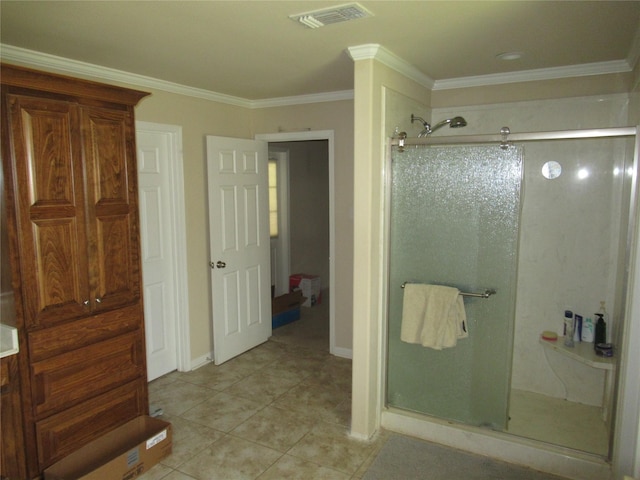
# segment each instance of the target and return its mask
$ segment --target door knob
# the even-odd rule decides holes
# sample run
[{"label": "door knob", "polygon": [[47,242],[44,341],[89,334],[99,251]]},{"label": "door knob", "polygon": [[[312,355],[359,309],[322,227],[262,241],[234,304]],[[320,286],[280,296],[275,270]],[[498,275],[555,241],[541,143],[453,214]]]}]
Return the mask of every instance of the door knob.
[{"label": "door knob", "polygon": [[224,268],[226,267],[226,263],[221,261],[217,261],[216,266],[218,268]]}]

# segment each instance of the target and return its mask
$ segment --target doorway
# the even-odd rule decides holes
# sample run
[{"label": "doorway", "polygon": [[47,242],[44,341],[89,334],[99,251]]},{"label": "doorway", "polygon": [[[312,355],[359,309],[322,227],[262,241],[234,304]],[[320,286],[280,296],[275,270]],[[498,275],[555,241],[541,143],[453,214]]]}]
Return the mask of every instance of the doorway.
[{"label": "doorway", "polygon": [[[306,273],[320,276],[323,288],[328,294],[323,300],[329,319],[329,352],[335,355],[335,307],[333,303],[335,283],[335,229],[334,157],[334,131],[309,131],[285,133],[256,135],[256,139],[268,141],[270,151],[279,152],[281,158],[283,151],[288,160],[287,185],[289,189],[286,205],[289,222],[284,228],[288,236],[287,247],[281,256],[279,279],[294,273]],[[316,207],[323,201],[326,206],[321,214]],[[288,273],[282,272],[288,268]]]}]

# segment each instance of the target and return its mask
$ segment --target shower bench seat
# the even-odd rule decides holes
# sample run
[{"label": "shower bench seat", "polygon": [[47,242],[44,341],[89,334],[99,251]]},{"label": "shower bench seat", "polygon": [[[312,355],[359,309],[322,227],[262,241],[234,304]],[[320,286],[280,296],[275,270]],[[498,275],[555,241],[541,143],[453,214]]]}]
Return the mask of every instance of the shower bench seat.
[{"label": "shower bench seat", "polygon": [[606,371],[603,391],[602,410],[603,420],[608,423],[609,419],[609,404],[611,400],[616,361],[613,357],[606,357],[600,356],[595,353],[593,343],[587,342],[575,342],[574,347],[568,347],[564,345],[564,337],[559,336],[556,341],[550,341],[540,338],[539,341],[543,347],[557,352],[579,362],[594,368]]}]

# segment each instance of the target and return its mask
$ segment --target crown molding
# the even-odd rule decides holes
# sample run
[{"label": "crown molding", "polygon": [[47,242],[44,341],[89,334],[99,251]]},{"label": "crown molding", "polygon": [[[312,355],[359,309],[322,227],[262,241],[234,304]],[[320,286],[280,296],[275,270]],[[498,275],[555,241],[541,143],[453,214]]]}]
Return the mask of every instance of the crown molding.
[{"label": "crown molding", "polygon": [[[67,74],[155,89],[173,93],[246,108],[254,109],[346,100],[351,100],[354,96],[353,90],[347,90],[315,94],[255,100],[251,100],[178,84],[132,73],[4,44],[0,44],[0,58],[5,62]],[[350,47],[347,50],[353,60],[374,59],[431,90],[442,90],[474,87],[595,75],[630,72],[637,61],[640,40],[638,36],[631,51],[636,53],[624,60],[542,69],[438,80],[434,80],[377,43]]]},{"label": "crown molding", "polygon": [[378,44],[365,44],[358,46],[348,47],[348,52],[354,61],[370,59],[374,59],[396,71],[415,81],[426,88],[433,89],[435,81],[412,65]]},{"label": "crown molding", "polygon": [[112,81],[136,86],[156,89],[165,91],[248,108],[251,106],[249,100],[222,94],[202,89],[191,87],[119,70],[61,57],[3,44],[0,47],[0,56],[4,62],[14,62],[29,67],[35,67],[67,74],[77,75],[99,79],[103,81]]},{"label": "crown molding", "polygon": [[178,84],[150,77],[57,56],[4,44],[0,44],[0,57],[3,62],[19,64],[23,66],[96,79],[103,81],[109,81],[127,84],[133,86],[150,88],[168,92],[251,109],[334,101],[354,98],[352,90],[297,96],[275,98],[260,100],[251,100]]},{"label": "crown molding", "polygon": [[327,102],[345,100],[352,100],[354,97],[354,90],[345,90],[343,91],[338,91],[315,94],[285,97],[278,97],[269,99],[257,100],[251,101],[251,108],[265,108],[296,105],[303,104]]},{"label": "crown molding", "polygon": [[504,73],[436,80],[432,79],[408,63],[378,44],[365,44],[359,46],[349,47],[348,51],[354,61],[366,59],[375,59],[424,86],[434,91],[460,88],[479,87],[515,83],[607,74],[618,73],[627,73],[632,71],[631,57],[627,60],[622,60],[540,69],[535,69]]},{"label": "crown molding", "polygon": [[612,61],[559,67],[540,69],[535,69],[504,73],[436,80],[433,90],[443,90],[461,88],[478,87],[505,84],[556,79],[631,72],[632,69],[626,60]]}]

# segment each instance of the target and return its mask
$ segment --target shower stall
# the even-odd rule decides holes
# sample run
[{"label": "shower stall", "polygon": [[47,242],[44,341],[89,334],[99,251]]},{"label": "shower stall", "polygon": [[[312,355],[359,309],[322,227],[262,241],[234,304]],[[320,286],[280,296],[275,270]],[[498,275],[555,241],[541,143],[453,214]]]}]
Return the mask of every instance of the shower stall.
[{"label": "shower stall", "polygon": [[[636,128],[603,129],[519,134],[482,135],[459,137],[396,138],[389,152],[387,210],[389,232],[386,399],[387,408],[422,418],[510,436],[604,459],[610,458],[616,389],[615,385],[617,357],[605,358],[595,355],[592,343],[578,342],[574,348],[563,348],[563,316],[565,309],[593,320],[602,300],[607,310],[608,341],[618,348],[624,333],[630,234],[633,230],[636,167],[634,160]],[[405,282],[453,286],[464,293],[478,294],[463,296],[469,336],[458,340],[454,347],[436,350],[400,340]],[[541,340],[542,331],[558,333],[558,340]]]}]

